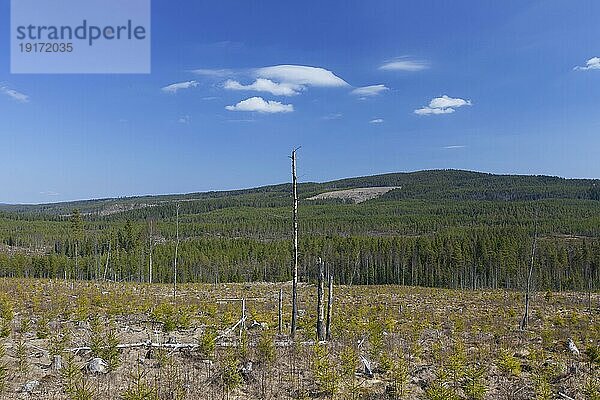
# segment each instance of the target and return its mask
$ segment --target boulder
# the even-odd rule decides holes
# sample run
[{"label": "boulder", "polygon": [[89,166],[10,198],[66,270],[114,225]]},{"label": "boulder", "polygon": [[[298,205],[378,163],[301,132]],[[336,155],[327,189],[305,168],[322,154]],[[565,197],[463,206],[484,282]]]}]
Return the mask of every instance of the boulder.
[{"label": "boulder", "polygon": [[108,365],[102,358],[96,357],[91,359],[88,363],[86,369],[87,367],[88,372],[96,374],[104,374],[108,373]]},{"label": "boulder", "polygon": [[32,380],[27,382],[22,386],[22,391],[28,393],[32,393],[37,389],[40,384],[40,382],[36,380]]}]

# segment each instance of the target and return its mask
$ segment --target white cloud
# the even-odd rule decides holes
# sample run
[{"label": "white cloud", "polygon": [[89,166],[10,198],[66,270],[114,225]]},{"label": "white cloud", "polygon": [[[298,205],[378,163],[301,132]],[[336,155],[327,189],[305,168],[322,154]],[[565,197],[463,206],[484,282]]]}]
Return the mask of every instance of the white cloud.
[{"label": "white cloud", "polygon": [[0,86],[0,91],[18,102],[25,103],[29,101],[29,96],[25,94],[9,88],[5,86]]},{"label": "white cloud", "polygon": [[467,147],[464,145],[450,145],[448,146],[444,146],[443,149],[461,149]]},{"label": "white cloud", "polygon": [[398,58],[386,62],[379,67],[380,70],[389,71],[402,71],[415,72],[430,68],[429,65],[426,61],[419,60],[415,60],[404,58]]},{"label": "white cloud", "polygon": [[227,80],[224,84],[223,88],[230,90],[252,91],[267,92],[277,96],[291,96],[296,95],[305,88],[300,85],[289,83],[277,83],[265,78],[257,78],[254,83],[248,85],[244,85],[237,81],[233,80]]},{"label": "white cloud", "polygon": [[297,65],[279,65],[255,69],[255,75],[260,78],[267,78],[282,83],[299,85],[304,86],[327,87],[341,87],[348,86],[347,82],[337,76],[332,72],[323,68]]},{"label": "white cloud", "polygon": [[575,70],[600,70],[600,57],[594,57],[587,60],[587,61],[585,66],[577,66],[573,69]]},{"label": "white cloud", "polygon": [[281,102],[273,101],[266,101],[261,97],[252,97],[245,100],[241,101],[235,105],[226,106],[225,108],[230,111],[249,111],[263,113],[285,113],[294,111],[293,104],[282,104]]},{"label": "white cloud", "polygon": [[447,108],[449,107],[456,108],[467,105],[471,105],[471,100],[466,100],[459,98],[452,98],[446,95],[441,96],[443,97],[438,97],[431,100],[429,107],[438,109],[441,108]]},{"label": "white cloud", "polygon": [[234,74],[232,70],[228,69],[196,69],[191,71],[193,73],[197,75],[209,77],[220,78],[230,76]]},{"label": "white cloud", "polygon": [[352,90],[351,94],[359,96],[368,97],[376,96],[390,89],[385,86],[386,85],[380,84],[378,85],[374,85],[356,88],[357,89]]},{"label": "white cloud", "polygon": [[455,112],[454,108],[439,109],[427,107],[422,107],[424,108],[417,109],[413,112],[416,114],[421,115],[426,115],[445,114],[449,114]]},{"label": "white cloud", "polygon": [[432,115],[447,114],[454,113],[455,109],[466,105],[470,106],[472,104],[470,100],[466,100],[459,98],[452,98],[446,95],[444,95],[441,97],[434,98],[430,101],[429,105],[415,110],[414,113],[418,115]]},{"label": "white cloud", "polygon": [[380,124],[384,122],[384,120],[380,118],[375,118],[377,119],[373,119],[369,121],[369,123],[374,124]]},{"label": "white cloud", "polygon": [[191,117],[188,115],[184,115],[180,117],[179,116],[178,122],[182,124],[189,124],[191,121]]},{"label": "white cloud", "polygon": [[191,88],[196,87],[198,86],[198,82],[194,80],[190,81],[189,81],[177,83],[172,84],[165,87],[161,88],[162,91],[166,93],[175,94],[177,91]]}]

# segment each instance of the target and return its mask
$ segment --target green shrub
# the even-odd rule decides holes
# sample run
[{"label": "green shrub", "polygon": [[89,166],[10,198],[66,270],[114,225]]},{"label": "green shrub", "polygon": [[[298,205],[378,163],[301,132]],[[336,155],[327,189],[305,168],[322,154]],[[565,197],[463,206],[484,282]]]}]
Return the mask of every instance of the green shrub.
[{"label": "green shrub", "polygon": [[198,352],[204,357],[208,359],[213,359],[216,346],[217,333],[214,329],[208,328],[202,332],[198,338]]},{"label": "green shrub", "polygon": [[439,380],[435,380],[426,390],[425,393],[425,398],[428,400],[460,400],[460,396],[456,395],[453,389],[449,387],[443,382]]},{"label": "green shrub", "polygon": [[536,376],[534,380],[535,384],[535,394],[537,400],[550,400],[553,398],[552,389],[545,374],[541,374]]},{"label": "green shrub", "polygon": [[462,386],[464,392],[468,399],[473,400],[482,400],[484,397],[487,390],[485,385],[483,381],[483,377],[485,373],[485,369],[474,367],[470,367],[465,370],[464,376],[464,380]]},{"label": "green shrub", "polygon": [[515,357],[507,350],[501,350],[501,351],[496,361],[496,363],[501,372],[511,376],[520,376],[522,368],[520,360]]},{"label": "green shrub", "polygon": [[163,324],[163,330],[166,332],[171,332],[180,329],[186,329],[190,327],[192,323],[193,309],[189,307],[180,306],[178,307],[170,303],[165,302],[158,305],[151,311],[150,318],[154,321]]},{"label": "green shrub", "polygon": [[0,396],[5,391],[8,377],[8,367],[7,363],[3,361],[3,357],[6,355],[6,351],[5,347],[3,343],[0,343]]},{"label": "green shrub", "polygon": [[16,358],[17,369],[20,374],[26,374],[29,370],[28,353],[25,341],[22,333],[19,333],[16,339],[15,345],[14,349]]},{"label": "green shrub", "polygon": [[264,364],[269,366],[275,361],[276,351],[275,347],[274,338],[267,330],[263,330],[258,341],[256,350],[259,361]]},{"label": "green shrub", "polygon": [[585,353],[586,355],[589,359],[591,363],[595,364],[600,366],[600,346],[596,345],[590,345],[586,348]]},{"label": "green shrub", "polygon": [[600,380],[597,378],[592,378],[587,380],[583,389],[583,391],[586,400],[600,400]]},{"label": "green shrub", "polygon": [[221,366],[221,382],[223,386],[223,390],[228,396],[230,392],[236,389],[243,384],[243,378],[240,373],[239,368],[239,363],[236,357],[231,352],[223,358]]},{"label": "green shrub", "polygon": [[51,358],[54,356],[62,355],[66,347],[70,340],[70,333],[68,332],[61,333],[57,331],[50,333],[49,340],[49,354]]},{"label": "green shrub", "polygon": [[101,358],[107,363],[109,371],[114,371],[119,366],[121,361],[118,347],[119,341],[114,328],[111,323],[104,324],[98,317],[91,320],[91,329],[90,346],[93,356]]},{"label": "green shrub", "polygon": [[136,372],[132,373],[130,378],[130,382],[128,388],[122,392],[120,398],[123,400],[159,400],[158,392],[156,388],[148,384],[145,378],[147,373],[141,370],[138,363],[138,366]]},{"label": "green shrub", "polygon": [[47,339],[50,333],[49,328],[49,323],[47,318],[43,316],[38,319],[38,320],[36,324],[36,337],[39,339]]},{"label": "green shrub", "polygon": [[408,367],[408,363],[405,358],[403,354],[399,354],[394,357],[391,367],[388,372],[388,375],[392,383],[392,393],[394,397],[400,399],[408,394],[408,385],[410,377]]},{"label": "green shrub", "polygon": [[4,338],[9,336],[12,329],[11,324],[14,318],[14,314],[13,305],[8,295],[4,293],[0,293],[0,337]]},{"label": "green shrub", "polygon": [[312,367],[312,371],[316,382],[321,392],[326,395],[331,396],[335,395],[339,387],[339,375],[330,357],[327,347],[322,344],[316,344],[313,348]]}]

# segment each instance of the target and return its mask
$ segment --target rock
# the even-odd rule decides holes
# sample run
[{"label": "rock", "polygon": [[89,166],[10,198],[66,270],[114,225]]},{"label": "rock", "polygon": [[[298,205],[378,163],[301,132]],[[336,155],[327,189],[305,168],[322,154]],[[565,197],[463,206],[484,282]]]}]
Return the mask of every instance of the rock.
[{"label": "rock", "polygon": [[246,381],[250,380],[252,372],[253,372],[253,365],[252,361],[245,361],[241,366],[239,370],[239,371],[242,376]]},{"label": "rock", "polygon": [[53,359],[51,363],[50,368],[55,371],[58,371],[62,369],[62,357],[59,355],[54,355]]},{"label": "rock", "polygon": [[104,374],[108,373],[108,364],[101,358],[95,357],[97,358],[93,358],[88,362],[87,367],[88,372],[98,374]]},{"label": "rock", "polygon": [[33,393],[38,387],[40,383],[40,382],[36,380],[32,380],[25,383],[22,388],[22,391],[28,393]]},{"label": "rock", "polygon": [[579,356],[580,354],[580,353],[577,347],[571,338],[569,338],[567,342],[568,348],[574,356]]}]

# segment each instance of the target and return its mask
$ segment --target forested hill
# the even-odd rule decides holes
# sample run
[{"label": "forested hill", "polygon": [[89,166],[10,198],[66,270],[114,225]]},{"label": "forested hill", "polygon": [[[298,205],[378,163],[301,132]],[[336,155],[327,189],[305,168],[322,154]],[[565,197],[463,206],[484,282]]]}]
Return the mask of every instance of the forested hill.
[{"label": "forested hill", "polygon": [[[352,178],[322,183],[301,183],[300,188],[300,268],[302,281],[314,279],[316,259],[320,257],[335,270],[336,282],[342,284],[385,284],[389,283],[449,287],[521,287],[531,258],[532,238],[535,231],[540,233],[535,260],[536,269],[534,286],[546,289],[582,289],[600,286],[600,181],[540,176],[497,175],[455,170],[436,170]],[[18,276],[145,281],[173,282],[172,266],[178,226],[181,241],[178,250],[178,282],[290,280],[291,244],[291,188],[289,183],[244,190],[97,200],[29,206],[0,206],[0,276]],[[180,210],[178,224],[176,218],[176,203]],[[154,263],[150,275],[150,254]]]},{"label": "forested hill", "polygon": [[[350,178],[321,183],[299,183],[299,194],[304,199],[327,191],[371,187],[399,187],[383,195],[383,199],[394,199],[512,200],[559,199],[581,199],[600,200],[600,180],[584,179],[570,179],[548,176],[512,175],[503,175],[457,170],[429,170],[413,172],[396,173]],[[0,204],[0,212],[31,214],[69,215],[75,208],[84,214],[106,216],[143,208],[150,208],[143,214],[160,216],[163,212],[163,206],[176,202],[197,203],[199,212],[231,206],[265,207],[286,205],[290,195],[290,184],[280,184],[249,189],[192,193],[177,195],[161,195],[102,199],[32,205],[16,205]],[[188,205],[188,209],[192,212],[194,205]]]}]

